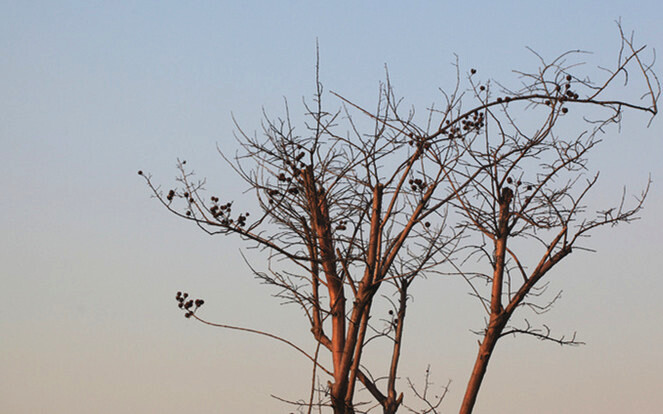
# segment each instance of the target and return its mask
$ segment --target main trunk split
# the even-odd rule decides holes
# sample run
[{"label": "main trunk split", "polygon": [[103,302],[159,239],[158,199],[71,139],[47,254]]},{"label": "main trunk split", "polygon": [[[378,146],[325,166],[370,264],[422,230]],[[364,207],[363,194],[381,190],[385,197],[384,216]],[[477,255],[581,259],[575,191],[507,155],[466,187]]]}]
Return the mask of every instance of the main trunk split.
[{"label": "main trunk split", "polygon": [[459,414],[470,414],[473,408],[495,346],[510,316],[505,313],[502,304],[502,288],[505,268],[507,243],[509,232],[510,203],[513,197],[513,191],[506,186],[502,190],[499,200],[499,209],[496,232],[494,240],[495,258],[492,286],[489,323],[479,349],[473,370],[468,383],[462,405]]}]

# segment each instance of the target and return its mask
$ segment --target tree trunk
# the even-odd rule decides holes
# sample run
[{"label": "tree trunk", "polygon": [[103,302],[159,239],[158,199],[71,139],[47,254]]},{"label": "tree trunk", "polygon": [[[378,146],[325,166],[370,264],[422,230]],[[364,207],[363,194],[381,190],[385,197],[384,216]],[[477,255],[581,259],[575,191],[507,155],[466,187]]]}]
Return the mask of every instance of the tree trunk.
[{"label": "tree trunk", "polygon": [[480,346],[473,370],[468,383],[465,394],[459,414],[471,414],[491,356],[504,325],[501,320],[495,319],[495,326],[490,326],[483,341]]},{"label": "tree trunk", "polygon": [[347,404],[345,399],[345,395],[347,391],[345,386],[345,382],[330,384],[330,395],[331,403],[333,410],[334,414],[354,414],[354,410],[352,406]]},{"label": "tree trunk", "polygon": [[492,287],[490,314],[490,320],[483,341],[480,345],[479,350],[459,414],[471,414],[491,356],[497,342],[509,318],[509,314],[505,313],[502,304],[502,287],[505,269],[507,240],[509,235],[508,223],[513,192],[510,188],[506,187],[502,189],[499,204],[498,226],[495,241],[495,260]]}]

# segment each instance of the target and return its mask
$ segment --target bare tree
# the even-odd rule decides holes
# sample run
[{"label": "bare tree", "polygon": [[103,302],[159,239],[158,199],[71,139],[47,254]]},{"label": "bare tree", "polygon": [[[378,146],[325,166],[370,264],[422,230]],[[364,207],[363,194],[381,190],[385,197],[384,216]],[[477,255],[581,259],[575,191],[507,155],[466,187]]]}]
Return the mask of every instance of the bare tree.
[{"label": "bare tree", "polygon": [[[567,52],[549,63],[539,56],[541,65],[537,73],[520,73],[522,84],[518,90],[499,89],[504,96],[496,98],[470,77],[471,93],[483,104],[476,111],[470,112],[464,122],[464,129],[473,129],[477,118],[488,120],[485,134],[465,135],[461,145],[466,156],[460,168],[451,173],[451,184],[456,189],[455,210],[461,214],[459,226],[467,237],[465,244],[468,253],[463,261],[455,265],[455,271],[466,279],[486,312],[487,324],[482,331],[479,349],[460,412],[471,413],[491,356],[499,339],[508,335],[523,334],[565,345],[577,345],[576,335],[569,337],[554,337],[547,326],[534,327],[525,319],[520,326],[510,326],[511,318],[518,309],[525,307],[539,314],[547,311],[558,298],[559,294],[546,302],[539,301],[548,286],[541,282],[549,271],[573,251],[582,249],[581,240],[596,228],[636,220],[651,183],[629,204],[625,193],[614,207],[589,208],[584,199],[597,182],[599,173],[590,173],[589,154],[600,142],[600,137],[611,124],[619,125],[624,111],[629,108],[656,116],[660,87],[650,65],[642,61],[645,47],[635,48],[632,37],[626,37],[620,28],[621,48],[615,69],[607,70],[605,80],[594,82],[580,72],[579,51]],[[619,77],[624,79],[624,86],[631,87],[629,80],[641,88],[642,104],[614,99],[614,82]],[[588,128],[574,133],[568,132],[581,120]],[[480,171],[469,185],[456,186],[476,171]],[[519,121],[523,106],[527,109],[527,122]]]},{"label": "bare tree", "polygon": [[[616,65],[601,83],[592,83],[571,61],[579,52],[568,52],[549,63],[542,59],[538,73],[520,73],[523,85],[512,91],[493,81],[480,82],[474,68],[467,75],[467,83],[462,83],[459,69],[456,89],[444,96],[442,109],[429,108],[423,121],[396,96],[387,76],[374,111],[366,110],[334,93],[344,106],[338,111],[328,112],[323,105],[323,89],[319,81],[312,105],[304,105],[309,120],[301,132],[293,126],[287,108],[283,119],[265,119],[262,135],[248,135],[238,125],[238,140],[243,150],[233,159],[225,158],[256,196],[255,210],[238,212],[234,203],[204,191],[205,181],[196,179],[183,161],[178,162],[177,187],[165,192],[146,174],[141,173],[157,199],[173,214],[192,222],[211,235],[234,235],[267,253],[266,269],[250,268],[260,280],[277,288],[277,296],[302,308],[318,346],[313,353],[268,332],[213,323],[200,318],[195,312],[204,302],[178,292],[177,299],[186,316],[212,325],[270,336],[298,350],[314,363],[309,401],[291,402],[310,412],[330,406],[335,414],[365,412],[381,407],[383,413],[395,413],[404,403],[398,373],[410,286],[427,274],[450,273],[464,277],[484,308],[488,319],[461,412],[470,413],[496,343],[504,335],[527,334],[565,344],[577,344],[575,338],[554,338],[546,328],[540,331],[527,323],[519,328],[508,324],[516,309],[526,306],[539,312],[547,308],[534,302],[543,276],[575,248],[579,238],[598,226],[634,220],[647,190],[629,207],[624,199],[615,209],[592,216],[582,202],[598,176],[585,179],[589,151],[600,142],[598,136],[611,124],[619,124],[623,110],[630,109],[656,114],[660,88],[656,77],[641,55],[643,51],[622,33],[622,48]],[[617,78],[629,79],[630,74],[645,89],[644,105],[609,97]],[[373,340],[388,340],[392,356],[386,367],[365,367],[361,360]],[[582,120],[590,129],[570,137],[558,135],[557,128],[575,113],[594,117]],[[513,240],[542,245],[542,255],[532,267],[520,257]],[[441,399],[429,400],[428,371],[422,392],[409,382],[414,397],[424,403],[423,412],[437,412]],[[384,297],[391,308],[387,322],[371,320],[376,302]],[[372,402],[358,402],[358,386],[366,390]],[[329,352],[331,365],[322,364],[319,351]],[[318,384],[318,374],[330,378],[326,386]],[[487,264],[490,272],[470,268]]]},{"label": "bare tree", "polygon": [[[458,241],[457,234],[445,225],[444,207],[454,198],[445,182],[459,161],[458,146],[426,142],[425,133],[398,114],[398,104],[388,83],[382,86],[371,133],[361,134],[347,111],[326,112],[322,105],[323,88],[319,82],[313,106],[305,108],[310,120],[303,136],[297,134],[289,119],[266,120],[262,137],[250,136],[238,128],[243,152],[232,164],[236,171],[255,192],[259,212],[234,213],[233,203],[222,201],[214,195],[209,198],[203,194],[204,182],[194,181],[183,161],[179,163],[179,187],[164,194],[145,176],[156,197],[174,214],[194,222],[209,234],[235,235],[268,251],[267,271],[253,271],[264,282],[273,285],[279,290],[278,297],[299,305],[305,313],[315,340],[331,354],[332,366],[324,368],[316,356],[307,354],[316,367],[330,376],[327,392],[335,414],[370,410],[356,407],[355,399],[357,382],[361,383],[385,413],[394,413],[402,403],[402,394],[397,391],[397,373],[401,350],[409,287],[422,274],[446,260]],[[392,342],[392,357],[386,369],[386,386],[380,388],[382,376],[375,376],[360,365],[366,344],[380,337]],[[379,292],[394,300],[387,327],[369,324],[374,299]],[[186,309],[188,316],[195,316],[196,302],[180,294],[180,305]],[[336,131],[338,121],[345,121],[352,133],[340,136]],[[467,177],[459,186],[465,186],[473,177]],[[282,265],[281,259],[289,259],[290,265]],[[313,396],[307,405],[313,406]]]}]

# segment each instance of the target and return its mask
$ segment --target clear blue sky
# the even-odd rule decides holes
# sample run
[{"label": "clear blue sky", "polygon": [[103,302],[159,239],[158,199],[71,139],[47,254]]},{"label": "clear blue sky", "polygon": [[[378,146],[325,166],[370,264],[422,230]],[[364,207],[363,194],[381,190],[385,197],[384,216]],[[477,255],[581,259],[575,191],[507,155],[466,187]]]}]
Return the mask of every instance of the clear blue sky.
[{"label": "clear blue sky", "polygon": [[[458,2],[166,1],[0,1],[0,251],[2,299],[0,314],[0,403],[3,413],[178,413],[185,409],[201,413],[288,412],[288,407],[270,397],[306,398],[310,366],[292,351],[266,340],[200,326],[182,318],[173,295],[182,288],[207,299],[205,316],[213,320],[266,329],[312,346],[305,321],[294,308],[283,307],[252,276],[239,257],[237,241],[209,237],[163,212],[135,171],[150,171],[162,184],[172,182],[176,157],[185,158],[214,185],[233,195],[242,191],[216,152],[216,145],[232,154],[236,148],[231,112],[247,130],[259,129],[262,109],[279,116],[286,96],[296,119],[302,115],[301,99],[313,93],[316,38],[321,46],[321,78],[327,88],[372,107],[386,63],[398,92],[422,109],[439,96],[437,88],[454,86],[454,52],[464,68],[476,67],[487,76],[515,81],[510,69],[534,69],[537,63],[525,45],[550,58],[569,49],[593,50],[592,63],[614,65],[618,46],[617,17],[648,46],[663,49],[662,7],[658,1]],[[651,172],[654,185],[641,220],[629,226],[598,231],[590,243],[599,253],[577,253],[552,276],[552,288],[565,290],[562,301],[542,320],[559,332],[578,332],[586,347],[562,348],[526,338],[508,339],[498,346],[476,409],[476,413],[655,413],[663,404],[663,356],[658,345],[663,341],[663,270],[663,163],[663,123],[657,118],[648,130],[641,127],[642,118],[627,116],[622,133],[610,132],[596,160],[603,173],[597,200],[619,198],[623,183],[636,190]],[[453,381],[443,412],[456,412],[475,355],[476,339],[468,330],[483,326],[463,285],[431,280],[427,289],[417,293],[407,334],[402,374],[420,381],[428,363],[439,386]]]}]

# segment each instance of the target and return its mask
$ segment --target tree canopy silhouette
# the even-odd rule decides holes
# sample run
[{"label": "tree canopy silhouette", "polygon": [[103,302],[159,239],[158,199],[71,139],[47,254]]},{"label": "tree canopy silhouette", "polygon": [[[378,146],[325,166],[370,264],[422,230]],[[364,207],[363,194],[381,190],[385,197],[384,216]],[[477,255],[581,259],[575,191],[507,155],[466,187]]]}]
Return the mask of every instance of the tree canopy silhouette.
[{"label": "tree canopy silhouette", "polygon": [[[496,342],[505,335],[520,334],[569,345],[579,344],[575,337],[554,337],[548,327],[512,318],[524,307],[541,314],[555,301],[542,299],[543,279],[595,229],[636,220],[648,190],[648,183],[633,201],[625,195],[613,206],[587,206],[584,200],[599,178],[591,169],[590,156],[611,126],[619,126],[625,110],[655,115],[661,88],[643,47],[636,46],[620,27],[621,45],[615,67],[601,70],[601,78],[593,81],[581,65],[584,53],[572,50],[550,61],[539,56],[540,66],[535,72],[518,71],[520,85],[512,87],[484,77],[474,68],[464,73],[456,63],[458,77],[454,90],[442,93],[442,103],[428,108],[423,123],[412,108],[404,108],[388,79],[382,84],[376,110],[363,108],[337,93],[326,94],[318,78],[313,102],[304,105],[308,121],[301,129],[294,126],[287,107],[283,118],[265,118],[261,134],[251,135],[237,125],[240,152],[233,158],[222,154],[255,195],[255,206],[241,210],[229,198],[205,191],[205,181],[197,179],[183,161],[178,161],[177,185],[166,191],[140,170],[153,194],[167,210],[212,235],[234,236],[266,252],[266,263],[249,265],[257,278],[275,287],[277,296],[302,308],[318,347],[310,351],[265,331],[212,323],[195,313],[205,303],[178,291],[177,300],[186,316],[213,325],[265,335],[289,345],[312,361],[314,373],[308,401],[292,403],[307,411],[330,406],[335,414],[371,411],[378,406],[387,414],[406,406],[411,411],[437,413],[444,393],[434,399],[409,383],[412,399],[406,402],[398,371],[412,283],[425,283],[425,275],[445,275],[464,278],[486,315],[486,328],[479,332],[479,349],[460,412],[471,413]],[[392,353],[387,367],[366,367],[362,363],[367,343],[376,340],[388,341]],[[386,323],[370,319],[376,300],[385,297],[392,308]],[[329,95],[342,106],[331,112],[323,103]],[[357,402],[358,386],[366,390],[372,402]],[[331,365],[320,362],[320,352],[329,352]],[[315,380],[317,373],[328,376],[327,384]],[[387,373],[385,378],[374,375],[373,370]],[[642,99],[630,99],[635,92]]]}]

